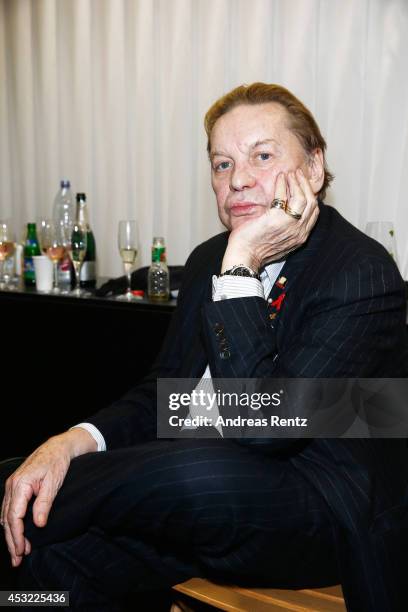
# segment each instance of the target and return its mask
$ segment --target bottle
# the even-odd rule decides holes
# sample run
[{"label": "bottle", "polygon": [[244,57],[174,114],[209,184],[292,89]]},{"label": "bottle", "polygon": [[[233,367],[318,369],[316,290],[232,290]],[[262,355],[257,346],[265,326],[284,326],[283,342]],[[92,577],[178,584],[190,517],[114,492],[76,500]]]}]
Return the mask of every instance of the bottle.
[{"label": "bottle", "polygon": [[148,298],[154,301],[163,301],[169,299],[170,291],[170,280],[168,267],[166,261],[166,250],[164,238],[160,237],[154,237],[152,248],[152,262],[148,272]]},{"label": "bottle", "polygon": [[[58,224],[64,227],[69,227],[75,219],[75,204],[73,195],[70,186],[70,181],[66,180],[60,180],[60,188],[55,197],[53,208],[53,221]],[[72,285],[74,277],[73,265],[67,252],[66,255],[58,265],[58,282],[61,287]]]},{"label": "bottle", "polygon": [[41,255],[41,251],[37,235],[35,223],[27,223],[27,235],[24,247],[24,269],[23,271],[24,283],[26,287],[35,286],[35,274],[33,256]]},{"label": "bottle", "polygon": [[77,193],[76,197],[78,216],[78,221],[87,227],[87,245],[85,257],[80,272],[80,286],[87,288],[96,286],[96,248],[95,239],[89,223],[88,211],[86,201],[86,193]]}]

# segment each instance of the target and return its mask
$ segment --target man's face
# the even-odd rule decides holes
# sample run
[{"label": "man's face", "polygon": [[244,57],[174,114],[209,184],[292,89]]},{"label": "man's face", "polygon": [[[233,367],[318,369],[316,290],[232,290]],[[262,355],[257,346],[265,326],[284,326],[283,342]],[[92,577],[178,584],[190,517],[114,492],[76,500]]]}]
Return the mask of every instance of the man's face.
[{"label": "man's face", "polygon": [[308,177],[308,166],[305,152],[296,136],[287,128],[288,118],[286,110],[279,104],[271,102],[257,105],[240,105],[223,115],[216,121],[211,134],[211,147],[210,156],[212,168],[212,186],[216,196],[220,220],[227,229],[233,230],[243,223],[265,213],[274,198],[276,180],[279,173],[293,171],[300,167]]}]

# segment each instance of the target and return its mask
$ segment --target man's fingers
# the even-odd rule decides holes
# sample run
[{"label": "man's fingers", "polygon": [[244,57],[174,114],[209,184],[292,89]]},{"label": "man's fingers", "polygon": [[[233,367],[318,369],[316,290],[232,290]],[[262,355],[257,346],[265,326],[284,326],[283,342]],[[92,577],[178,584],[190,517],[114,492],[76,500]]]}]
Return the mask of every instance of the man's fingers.
[{"label": "man's fingers", "polygon": [[280,173],[276,179],[274,200],[275,199],[281,199],[286,200],[287,198],[287,190],[285,174],[284,173]]},{"label": "man's fingers", "polygon": [[49,513],[55,497],[56,490],[54,494],[52,490],[51,483],[46,479],[44,479],[39,493],[33,505],[33,519],[36,526],[41,527],[45,526],[47,522]]},{"label": "man's fingers", "polygon": [[24,538],[25,542],[24,556],[25,555],[29,555],[31,552],[31,545],[30,541],[26,538]]},{"label": "man's fingers", "polygon": [[20,564],[22,556],[19,553],[16,547],[15,540],[11,531],[11,529],[8,523],[5,523],[4,527],[4,531],[7,547],[11,557],[12,566],[16,567]]},{"label": "man's fingers", "polygon": [[24,534],[24,524],[23,519],[26,513],[27,507],[33,493],[31,485],[18,480],[16,483],[11,485],[13,492],[12,498],[6,510],[6,523],[9,530],[14,545],[15,553],[18,555],[23,555],[25,547]]},{"label": "man's fingers", "polygon": [[301,169],[300,168],[297,172],[297,177],[299,181],[301,187],[305,195],[308,202],[312,202],[316,200],[316,196],[313,191],[311,187],[310,183],[306,177]]},{"label": "man's fingers", "polygon": [[312,211],[311,215],[310,216],[307,221],[306,225],[305,230],[307,234],[308,235],[315,224],[319,215],[319,208],[316,206]]},{"label": "man's fingers", "polygon": [[[314,193],[308,180],[304,173],[299,169],[296,173],[301,187],[305,195],[306,199],[306,205],[304,209],[304,217],[306,218],[308,231],[312,228],[316,220],[318,213],[311,215],[316,209],[318,212],[317,199],[316,194]],[[313,222],[310,224],[311,219]]]},{"label": "man's fingers", "polygon": [[290,209],[294,212],[302,214],[306,206],[306,197],[297,176],[299,174],[294,172],[288,172],[288,182],[291,198],[290,196],[289,203]]}]

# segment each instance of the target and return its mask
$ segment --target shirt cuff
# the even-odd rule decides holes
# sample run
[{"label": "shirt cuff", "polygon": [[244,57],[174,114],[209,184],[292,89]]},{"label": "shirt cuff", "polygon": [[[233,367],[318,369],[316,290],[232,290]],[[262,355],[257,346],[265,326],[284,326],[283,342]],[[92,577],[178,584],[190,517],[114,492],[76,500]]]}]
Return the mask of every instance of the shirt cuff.
[{"label": "shirt cuff", "polygon": [[106,451],[106,445],[104,437],[101,433],[95,426],[90,423],[80,423],[70,428],[70,430],[78,427],[86,430],[93,437],[97,444],[97,450],[98,452],[102,451]]},{"label": "shirt cuff", "polygon": [[213,302],[226,299],[246,297],[260,297],[265,300],[262,282],[256,278],[246,277],[240,277],[231,275],[227,275],[218,277],[215,274],[212,279],[213,285]]}]

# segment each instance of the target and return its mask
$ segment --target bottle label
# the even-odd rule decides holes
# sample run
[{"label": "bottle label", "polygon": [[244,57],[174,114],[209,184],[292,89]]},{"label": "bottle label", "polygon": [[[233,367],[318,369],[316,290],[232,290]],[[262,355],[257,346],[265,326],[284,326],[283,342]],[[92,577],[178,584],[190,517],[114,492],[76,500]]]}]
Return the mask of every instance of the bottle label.
[{"label": "bottle label", "polygon": [[81,268],[80,275],[80,281],[86,282],[88,281],[92,281],[96,280],[96,262],[94,261],[84,261]]},{"label": "bottle label", "polygon": [[152,262],[166,262],[166,250],[165,246],[162,246],[158,247],[152,247]]},{"label": "bottle label", "polygon": [[70,272],[71,266],[71,262],[69,256],[67,256],[61,261],[60,266],[60,270],[63,272]]},{"label": "bottle label", "polygon": [[34,283],[35,281],[35,274],[34,263],[32,257],[26,256],[24,258],[24,280],[27,281]]},{"label": "bottle label", "polygon": [[65,285],[69,285],[71,282],[71,262],[69,256],[67,256],[59,263],[58,268],[58,282]]}]

